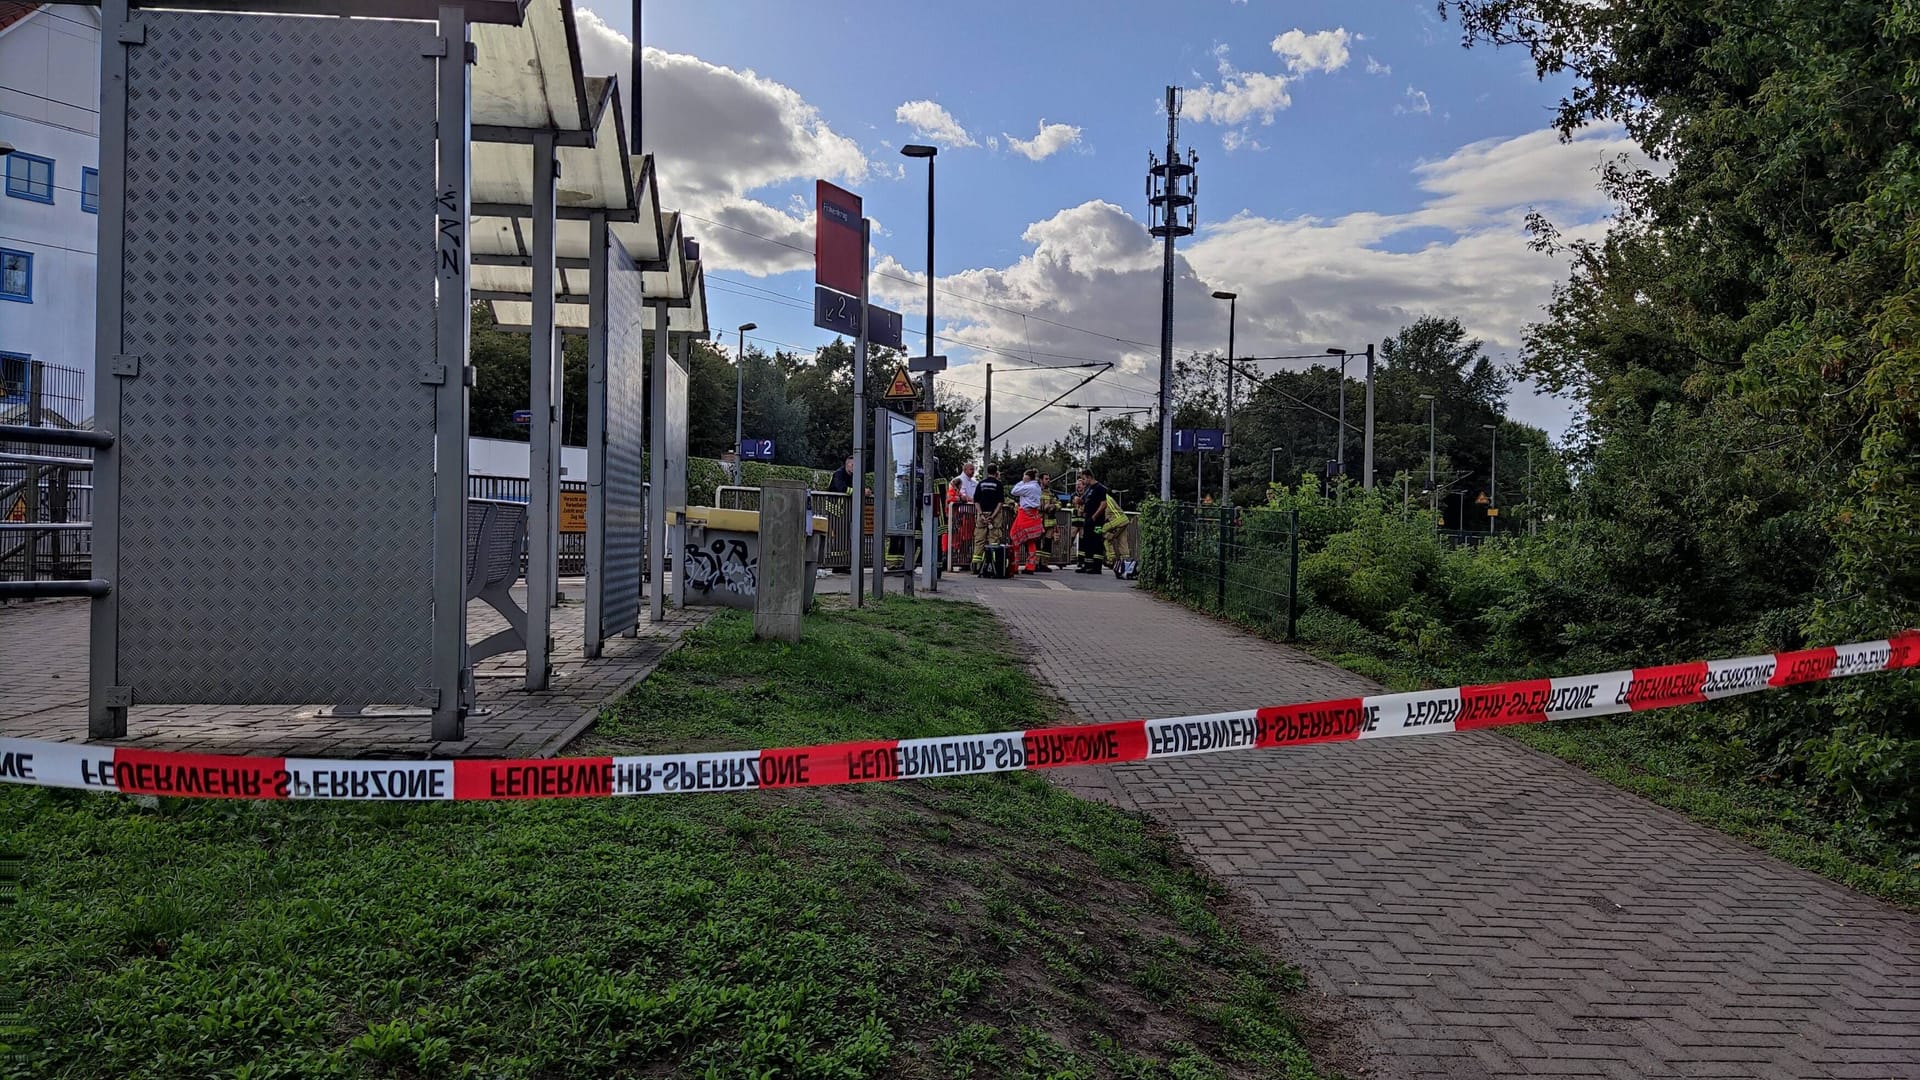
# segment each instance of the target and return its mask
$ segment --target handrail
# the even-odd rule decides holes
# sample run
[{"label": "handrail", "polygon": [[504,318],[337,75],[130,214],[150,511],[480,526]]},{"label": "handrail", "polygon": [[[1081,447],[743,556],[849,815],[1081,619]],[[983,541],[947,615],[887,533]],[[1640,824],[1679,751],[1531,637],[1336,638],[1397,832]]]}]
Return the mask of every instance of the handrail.
[{"label": "handrail", "polygon": [[78,580],[0,581],[0,599],[44,599],[106,596],[111,590],[110,583],[100,579]]},{"label": "handrail", "polygon": [[0,449],[0,463],[43,466],[76,470],[92,470],[95,464],[93,460],[88,458],[74,458],[18,453]]},{"label": "handrail", "polygon": [[111,432],[88,429],[58,428],[28,425],[0,424],[0,441],[28,443],[32,444],[106,449],[114,446],[115,438]]}]

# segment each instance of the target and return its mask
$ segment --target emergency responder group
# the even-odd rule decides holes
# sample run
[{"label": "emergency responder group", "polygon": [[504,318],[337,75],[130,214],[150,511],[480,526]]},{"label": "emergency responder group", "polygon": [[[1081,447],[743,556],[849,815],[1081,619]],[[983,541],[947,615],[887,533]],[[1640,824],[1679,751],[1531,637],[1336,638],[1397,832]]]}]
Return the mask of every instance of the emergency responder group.
[{"label": "emergency responder group", "polygon": [[1003,476],[998,465],[989,465],[981,476],[970,461],[949,484],[946,499],[953,528],[954,561],[969,557],[971,570],[979,574],[988,564],[988,548],[1005,546],[1007,573],[1051,572],[1050,557],[1056,546],[1063,497],[1072,508],[1078,551],[1077,573],[1097,574],[1132,557],[1127,517],[1115,496],[1088,470],[1080,470],[1071,493],[1055,491],[1052,477],[1033,468]]}]

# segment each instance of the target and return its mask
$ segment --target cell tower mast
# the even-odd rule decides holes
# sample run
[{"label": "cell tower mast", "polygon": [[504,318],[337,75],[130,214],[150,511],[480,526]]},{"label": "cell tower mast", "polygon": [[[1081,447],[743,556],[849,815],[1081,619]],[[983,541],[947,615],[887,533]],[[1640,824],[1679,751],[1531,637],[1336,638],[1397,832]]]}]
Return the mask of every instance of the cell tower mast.
[{"label": "cell tower mast", "polygon": [[1164,239],[1161,339],[1161,365],[1159,387],[1160,443],[1159,496],[1163,501],[1171,498],[1172,443],[1174,418],[1172,404],[1174,268],[1176,238],[1194,233],[1197,189],[1197,157],[1190,147],[1184,162],[1179,159],[1177,147],[1178,123],[1182,92],[1178,86],[1166,87],[1167,144],[1165,161],[1149,153],[1148,183],[1150,235]]}]

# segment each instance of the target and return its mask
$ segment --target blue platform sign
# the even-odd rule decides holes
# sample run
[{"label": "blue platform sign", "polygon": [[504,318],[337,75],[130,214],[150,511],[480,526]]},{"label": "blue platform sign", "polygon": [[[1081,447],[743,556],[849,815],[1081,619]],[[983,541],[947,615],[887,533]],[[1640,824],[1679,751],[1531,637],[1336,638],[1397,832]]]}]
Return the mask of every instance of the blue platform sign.
[{"label": "blue platform sign", "polygon": [[1223,444],[1223,429],[1209,429],[1175,429],[1173,446],[1174,452],[1219,452]]},{"label": "blue platform sign", "polygon": [[771,439],[759,439],[747,438],[742,441],[739,457],[743,460],[754,460],[771,462],[775,456],[775,441]]},{"label": "blue platform sign", "polygon": [[512,415],[512,421],[517,425],[526,426],[530,425],[532,417],[532,413],[530,409],[523,409],[519,410],[515,410]]},{"label": "blue platform sign", "polygon": [[[858,338],[860,301],[856,298],[816,284],[815,303],[815,326]],[[902,337],[903,322],[901,314],[871,303],[868,330],[870,344],[903,350]]]}]

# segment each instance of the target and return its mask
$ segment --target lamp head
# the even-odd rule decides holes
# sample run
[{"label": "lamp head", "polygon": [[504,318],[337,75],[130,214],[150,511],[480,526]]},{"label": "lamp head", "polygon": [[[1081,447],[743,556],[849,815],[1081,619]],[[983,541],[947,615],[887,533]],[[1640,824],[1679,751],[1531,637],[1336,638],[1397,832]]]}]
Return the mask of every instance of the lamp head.
[{"label": "lamp head", "polygon": [[1347,349],[1336,347],[1326,349],[1327,355],[1343,356],[1347,354]]},{"label": "lamp head", "polygon": [[737,330],[742,333],[755,330],[757,329],[757,323],[749,322],[740,325]]},{"label": "lamp head", "polygon": [[1211,294],[1214,299],[1232,301],[1237,299],[1237,294],[1229,291],[1215,291]]},{"label": "lamp head", "polygon": [[916,158],[931,158],[937,155],[938,148],[934,146],[918,144],[909,144],[901,147],[901,153],[905,156]]}]

